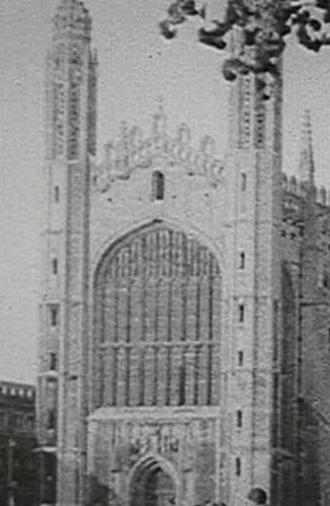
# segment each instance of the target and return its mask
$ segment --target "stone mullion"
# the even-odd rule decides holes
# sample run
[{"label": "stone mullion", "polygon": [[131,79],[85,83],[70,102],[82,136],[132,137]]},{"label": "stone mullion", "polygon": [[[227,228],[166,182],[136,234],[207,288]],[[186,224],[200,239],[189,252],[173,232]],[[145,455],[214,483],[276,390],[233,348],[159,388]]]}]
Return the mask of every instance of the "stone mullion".
[{"label": "stone mullion", "polygon": [[214,294],[214,271],[212,263],[212,259],[209,254],[209,288],[208,303],[209,307],[208,310],[208,338],[209,342],[208,351],[208,364],[207,395],[207,404],[211,406],[212,402],[213,384],[212,380],[214,376],[213,363],[213,355],[215,351],[214,342],[214,335],[213,320],[214,306],[213,308],[214,300],[213,298]]},{"label": "stone mullion", "polygon": [[[169,279],[168,301],[167,312],[167,341],[170,342],[172,341],[172,286],[173,282],[172,279]],[[167,357],[166,362],[167,377],[166,388],[166,405],[170,405],[170,400],[171,378],[171,348],[169,345],[166,350]]]},{"label": "stone mullion", "polygon": [[221,364],[220,360],[221,346],[221,279],[218,273],[214,276],[213,293],[213,312],[212,316],[213,336],[212,370],[212,396],[211,401],[212,405],[218,405],[220,401],[220,392],[221,386],[219,382],[219,378],[221,378]]},{"label": "stone mullion", "polygon": [[[195,349],[194,370],[194,404],[197,405],[198,403],[199,379],[199,354],[200,348],[198,345]],[[198,278],[196,289],[197,287],[196,296],[196,326],[195,331],[196,341],[200,341],[200,299],[201,295],[200,286],[200,279]]]},{"label": "stone mullion", "polygon": [[196,336],[196,332],[197,324],[199,320],[199,316],[197,313],[197,291],[198,279],[195,277],[190,277],[187,282],[186,289],[186,338],[189,342],[195,340]]},{"label": "stone mullion", "polygon": [[[126,401],[125,403],[127,406],[130,405],[130,398],[131,364],[131,348],[128,347],[126,350],[126,362],[127,366],[126,373],[126,388],[125,395]],[[127,290],[128,290],[127,295],[127,330],[126,339],[127,343],[131,343],[131,280],[129,276]]]},{"label": "stone mullion", "polygon": [[[132,274],[132,253],[131,246],[129,246],[128,251],[125,257],[126,262],[125,263],[126,291],[127,290],[126,297],[126,342],[130,344],[131,338],[131,296]],[[130,401],[130,380],[131,368],[130,359],[131,349],[127,346],[125,359],[126,365],[126,370],[125,393],[125,405],[129,407]]]},{"label": "stone mullion", "polygon": [[168,378],[167,357],[168,352],[163,343],[167,342],[168,334],[168,308],[169,300],[170,280],[167,278],[160,278],[158,285],[159,289],[158,302],[159,311],[158,322],[157,337],[159,345],[158,358],[158,378],[157,401],[157,405],[166,405],[166,394]]},{"label": "stone mullion", "polygon": [[124,346],[119,346],[117,353],[117,399],[116,406],[125,406],[125,390],[126,370],[127,366],[126,361],[126,351]]},{"label": "stone mullion", "polygon": [[[145,238],[141,238],[141,255],[140,259],[142,282],[142,331],[141,342],[145,341],[146,337],[146,315],[147,307],[146,309],[147,286],[147,268],[146,247],[146,243]],[[145,352],[144,348],[139,349],[139,405],[143,405],[145,396]]]},{"label": "stone mullion", "polygon": [[160,245],[162,249],[161,258],[161,275],[167,278],[170,278],[171,274],[170,273],[170,246],[169,235],[168,231],[163,231],[160,237]]},{"label": "stone mullion", "polygon": [[[147,280],[146,299],[146,342],[150,343],[155,341],[155,324],[156,320],[155,316],[156,306],[156,281],[154,277]],[[154,358],[153,348],[148,348],[144,359],[145,379],[145,402],[150,406],[154,397],[155,383]],[[153,266],[149,272],[149,276],[153,274]],[[150,260],[152,263],[152,256],[150,256]]]},{"label": "stone mullion", "polygon": [[[118,283],[117,273],[118,267],[118,261],[116,258],[115,269],[116,269],[114,281],[115,290],[114,307],[114,336],[113,341],[115,344],[118,340],[118,308],[119,304]],[[113,405],[117,405],[117,369],[118,365],[117,348],[113,348],[113,372],[112,376],[113,380],[113,388],[112,386],[113,394],[112,401]]]},{"label": "stone mullion", "polygon": [[146,315],[145,322],[145,339],[147,342],[151,342],[155,341],[156,319],[156,280],[154,278],[147,280],[146,287],[146,296],[145,300],[146,304],[145,317]]},{"label": "stone mullion", "polygon": [[185,400],[187,405],[194,405],[194,394],[195,382],[194,384],[195,378],[194,372],[195,352],[195,346],[186,346],[185,359],[186,371],[185,396]]},{"label": "stone mullion", "polygon": [[129,365],[130,369],[129,378],[129,394],[128,405],[137,405],[137,386],[138,382],[137,365],[137,360],[138,360],[134,343],[139,340],[138,336],[139,332],[139,324],[141,320],[139,313],[139,300],[140,292],[137,279],[131,278],[130,287],[130,324],[129,339],[132,344],[129,355]]},{"label": "stone mullion", "polygon": [[168,376],[168,371],[166,367],[166,364],[168,356],[168,350],[164,347],[160,347],[158,354],[158,380],[157,403],[158,406],[163,406],[167,404],[166,397],[167,392]]},{"label": "stone mullion", "polygon": [[153,350],[154,352],[154,361],[155,375],[154,380],[153,403],[155,405],[157,405],[158,388],[158,371],[159,361],[158,357],[159,353],[159,343],[158,345],[159,340],[158,336],[159,330],[159,313],[161,308],[159,306],[160,293],[161,281],[159,278],[159,253],[158,249],[159,249],[158,235],[157,233],[156,250],[156,273],[157,279],[155,289],[156,287],[155,294],[155,318],[154,339],[157,345],[155,345]]},{"label": "stone mullion", "polygon": [[149,406],[153,405],[154,395],[154,380],[155,376],[154,363],[154,354],[152,346],[147,346],[145,350],[145,357],[144,355],[145,363],[145,368],[144,366],[145,374],[145,394],[144,405]]},{"label": "stone mullion", "polygon": [[[195,276],[191,276],[187,279],[186,294],[186,338],[189,342],[195,339],[196,325],[196,310],[197,288],[197,279]],[[195,378],[194,371],[195,349],[194,347],[188,347],[185,357],[186,367],[186,391],[185,395],[187,405],[194,405],[194,398]],[[188,265],[191,265],[190,261]]]},{"label": "stone mullion", "polygon": [[200,369],[198,389],[198,405],[207,405],[207,376],[208,354],[208,343],[203,343],[200,348],[199,353],[199,369]]},{"label": "stone mullion", "polygon": [[[180,258],[181,264],[181,276],[182,274],[181,289],[182,312],[181,321],[181,340],[186,342],[187,336],[187,302],[188,284],[189,280],[188,275],[188,268],[187,263],[188,259],[187,242],[183,234],[180,235],[181,240],[180,244],[181,244],[182,253]],[[185,348],[181,347],[181,360],[180,383],[179,387],[180,391],[180,404],[186,404],[186,365]]]},{"label": "stone mullion", "polygon": [[199,373],[199,384],[198,405],[204,405],[207,403],[208,377],[208,349],[209,327],[209,303],[208,299],[209,295],[209,278],[204,274],[200,284],[201,295],[200,302],[200,339],[203,344],[200,350]]},{"label": "stone mullion", "polygon": [[[104,308],[103,315],[103,320],[101,329],[102,335],[102,341],[106,344],[113,342],[113,333],[115,309],[115,290],[113,286],[113,280],[109,273],[106,279],[106,287],[104,297],[102,303]],[[101,348],[99,351],[100,354],[106,353],[104,364],[104,375],[103,377],[100,371],[100,383],[103,387],[104,397],[103,402],[106,404],[112,404],[112,398],[113,394],[114,382],[112,377],[113,373],[113,356],[111,347],[109,346],[105,351]]]},{"label": "stone mullion", "polygon": [[171,320],[172,326],[172,340],[177,342],[182,340],[182,320],[183,314],[182,291],[182,286],[183,282],[181,278],[173,280],[172,287],[173,287],[172,294],[173,299],[172,304],[172,316]]},{"label": "stone mullion", "polygon": [[101,340],[106,343],[114,341],[114,335],[115,313],[115,308],[116,290],[114,286],[114,282],[112,278],[108,277],[106,281],[107,285],[104,296],[103,302],[104,306],[103,315],[103,319],[101,331],[102,333]]},{"label": "stone mullion", "polygon": [[180,375],[181,360],[182,346],[171,346],[172,358],[171,377],[170,400],[170,405],[175,406],[179,406],[179,397]]},{"label": "stone mullion", "polygon": [[[172,316],[171,320],[172,326],[172,338],[175,343],[180,342],[182,338],[182,279],[178,278],[173,280],[172,288],[173,286],[172,295],[173,298],[172,303]],[[177,370],[178,364],[177,358],[178,358],[174,352],[174,348],[171,348],[172,358],[170,372],[171,393],[170,395],[171,401],[171,405],[175,405],[178,403],[179,395],[180,371]]]}]

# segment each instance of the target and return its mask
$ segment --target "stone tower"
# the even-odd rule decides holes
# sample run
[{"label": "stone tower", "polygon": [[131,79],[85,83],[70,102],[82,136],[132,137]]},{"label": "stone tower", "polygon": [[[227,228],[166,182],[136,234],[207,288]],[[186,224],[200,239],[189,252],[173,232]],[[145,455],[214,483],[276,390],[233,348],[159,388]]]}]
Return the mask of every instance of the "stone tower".
[{"label": "stone tower", "polygon": [[[90,159],[95,153],[96,63],[90,44],[91,20],[82,3],[75,0],[62,0],[58,8],[54,20],[53,34],[47,61],[46,128],[46,157],[44,173],[47,201],[47,212],[43,235],[44,244],[42,294],[40,306],[41,325],[39,384],[39,439],[43,464],[41,502],[49,500],[54,495],[55,487],[52,477],[57,466],[58,484],[58,500],[60,504],[76,504],[79,499],[78,485],[84,444],[81,420],[85,407],[82,402],[81,392],[83,388],[85,362],[83,355],[84,340],[86,335],[86,320],[88,256],[88,234]],[[64,404],[67,409],[56,409]]]},{"label": "stone tower", "polygon": [[[281,333],[281,296],[280,235],[281,204],[280,184],[281,180],[282,86],[281,74],[275,79],[256,75],[239,76],[231,87],[230,106],[230,129],[229,148],[225,165],[228,188],[228,247],[226,268],[230,271],[228,294],[229,313],[227,338],[229,354],[226,369],[229,387],[228,395],[229,483],[228,505],[246,504],[248,492],[256,489],[263,490],[270,497],[272,488],[273,418],[273,391],[277,341]],[[270,81],[271,92],[268,100],[264,99],[259,83],[262,78]],[[232,50],[234,54],[240,51],[240,31],[236,30],[232,39]]]},{"label": "stone tower", "polygon": [[[44,474],[42,502],[51,503],[47,482],[57,468],[57,506],[94,505],[156,506],[213,503],[238,506],[256,503],[277,506],[324,506],[329,497],[327,472],[330,464],[327,454],[329,359],[326,343],[330,335],[329,271],[330,213],[328,193],[315,188],[310,119],[305,120],[300,166],[301,183],[282,174],[282,86],[281,73],[269,84],[272,88],[269,100],[263,100],[258,76],[240,76],[232,85],[230,100],[230,136],[225,160],[217,159],[214,140],[207,135],[195,146],[188,126],[182,123],[175,133],[168,133],[166,116],[162,107],[154,114],[149,135],[123,123],[117,139],[106,145],[103,162],[95,164],[96,98],[96,60],[91,52],[90,17],[80,1],[62,1],[57,11],[51,49],[48,56],[46,185],[48,210],[44,236],[44,269],[41,311],[39,398],[39,435]],[[234,33],[232,52],[240,50],[240,31]],[[320,410],[312,404],[315,397],[320,399]],[[321,358],[322,374],[316,372]]]}]

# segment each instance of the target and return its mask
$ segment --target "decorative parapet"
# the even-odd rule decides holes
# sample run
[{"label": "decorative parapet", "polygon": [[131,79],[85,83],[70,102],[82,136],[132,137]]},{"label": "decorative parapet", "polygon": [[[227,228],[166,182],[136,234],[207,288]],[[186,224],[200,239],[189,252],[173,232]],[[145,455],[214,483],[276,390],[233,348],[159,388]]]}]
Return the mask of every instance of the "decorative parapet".
[{"label": "decorative parapet", "polygon": [[111,183],[118,179],[128,179],[133,172],[138,169],[142,170],[151,167],[160,158],[165,159],[165,165],[183,167],[189,175],[201,175],[207,178],[210,184],[216,186],[224,181],[223,163],[215,155],[215,141],[209,136],[203,137],[198,148],[194,149],[191,143],[191,131],[185,123],[180,125],[175,136],[168,135],[166,125],[166,118],[161,107],[153,117],[153,123],[150,137],[146,138],[138,127],[128,128],[127,123],[122,123],[121,132],[116,143],[110,142],[105,147],[105,156],[100,165],[94,165],[93,181],[95,186],[99,191],[104,192],[108,189]]},{"label": "decorative parapet", "polygon": [[325,186],[318,188],[305,181],[300,181],[294,176],[289,177],[284,173],[282,173],[282,187],[285,192],[289,193],[294,196],[303,199],[310,199],[314,202],[324,207],[330,207],[330,190],[326,190]]}]

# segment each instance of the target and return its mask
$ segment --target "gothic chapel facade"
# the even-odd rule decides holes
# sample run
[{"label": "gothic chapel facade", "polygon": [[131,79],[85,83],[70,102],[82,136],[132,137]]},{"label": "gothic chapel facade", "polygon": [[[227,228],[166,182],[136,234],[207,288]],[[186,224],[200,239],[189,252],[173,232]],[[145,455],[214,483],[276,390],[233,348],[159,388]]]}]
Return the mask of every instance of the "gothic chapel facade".
[{"label": "gothic chapel facade", "polygon": [[258,503],[276,506],[330,506],[330,216],[329,193],[315,188],[310,122],[306,115],[300,161],[300,181],[284,176],[281,165],[282,80],[278,80],[269,101],[259,99],[254,76],[242,76],[232,85],[230,100],[230,137],[225,161],[216,159],[212,138],[204,137],[198,147],[192,147],[189,128],[183,124],[174,135],[167,132],[165,115],[161,108],[154,114],[150,136],[144,137],[138,128],[123,127],[118,142],[108,145],[103,163],[95,163],[97,63],[91,48],[91,20],[81,1],[62,0],[56,13],[47,71],[47,155],[45,165],[47,213],[43,232],[44,249],[38,401],[39,433],[42,478],[41,503],[71,506],[93,504],[133,506],[202,505],[209,501],[219,505],[238,506]]}]

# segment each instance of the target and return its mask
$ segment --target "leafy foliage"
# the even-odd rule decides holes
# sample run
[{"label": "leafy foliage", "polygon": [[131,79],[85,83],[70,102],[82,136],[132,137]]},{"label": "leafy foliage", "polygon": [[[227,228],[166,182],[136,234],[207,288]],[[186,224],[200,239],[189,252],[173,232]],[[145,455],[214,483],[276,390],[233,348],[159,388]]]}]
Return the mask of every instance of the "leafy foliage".
[{"label": "leafy foliage", "polygon": [[176,0],[169,6],[167,18],[160,23],[160,30],[164,37],[169,40],[176,36],[178,27],[188,19],[194,17],[202,20],[202,25],[198,31],[199,42],[218,50],[226,49],[228,42],[227,35],[237,27],[240,27],[240,49],[224,61],[223,72],[225,78],[230,81],[234,80],[238,74],[247,74],[251,72],[260,76],[259,83],[260,89],[265,88],[265,81],[262,76],[268,75],[274,78],[278,75],[278,65],[282,54],[286,46],[285,39],[289,34],[293,33],[300,44],[309,50],[317,52],[324,46],[330,45],[330,0],[228,0],[224,20],[213,20],[210,27],[206,25],[206,19],[207,9],[206,4],[198,9],[196,0]]}]

